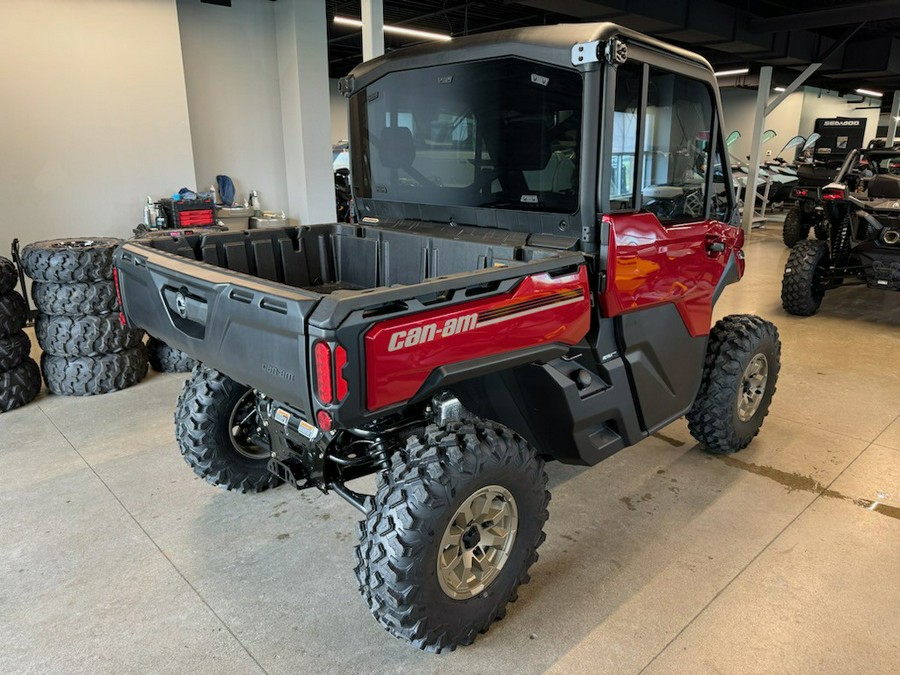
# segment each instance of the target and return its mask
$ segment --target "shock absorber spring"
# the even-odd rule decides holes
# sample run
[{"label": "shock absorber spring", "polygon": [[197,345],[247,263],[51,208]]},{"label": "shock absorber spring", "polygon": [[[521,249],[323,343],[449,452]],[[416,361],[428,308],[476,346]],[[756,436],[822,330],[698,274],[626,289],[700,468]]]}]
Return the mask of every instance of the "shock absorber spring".
[{"label": "shock absorber spring", "polygon": [[385,470],[389,469],[390,465],[390,458],[386,447],[382,439],[376,437],[370,445],[368,449],[368,453],[378,467],[379,468]]}]

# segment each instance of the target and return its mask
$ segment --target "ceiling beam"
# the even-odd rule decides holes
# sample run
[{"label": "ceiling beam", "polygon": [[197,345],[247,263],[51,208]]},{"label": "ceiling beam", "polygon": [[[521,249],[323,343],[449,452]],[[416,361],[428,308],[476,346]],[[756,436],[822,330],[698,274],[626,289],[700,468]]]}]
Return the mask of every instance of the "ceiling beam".
[{"label": "ceiling beam", "polygon": [[876,1],[863,2],[846,6],[765,18],[751,18],[748,23],[751,31],[761,33],[822,28],[854,24],[863,19],[869,23],[888,20],[896,20],[900,14],[900,0],[880,0]]}]

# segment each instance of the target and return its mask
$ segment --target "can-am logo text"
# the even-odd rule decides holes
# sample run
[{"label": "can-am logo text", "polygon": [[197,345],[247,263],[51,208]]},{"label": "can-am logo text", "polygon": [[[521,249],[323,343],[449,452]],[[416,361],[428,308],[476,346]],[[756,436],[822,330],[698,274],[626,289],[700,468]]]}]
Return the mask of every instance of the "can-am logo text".
[{"label": "can-am logo text", "polygon": [[388,351],[396,351],[430,342],[440,338],[448,337],[471,330],[476,327],[478,314],[469,314],[447,319],[441,326],[437,323],[431,323],[421,326],[395,332],[391,335],[388,346]]}]

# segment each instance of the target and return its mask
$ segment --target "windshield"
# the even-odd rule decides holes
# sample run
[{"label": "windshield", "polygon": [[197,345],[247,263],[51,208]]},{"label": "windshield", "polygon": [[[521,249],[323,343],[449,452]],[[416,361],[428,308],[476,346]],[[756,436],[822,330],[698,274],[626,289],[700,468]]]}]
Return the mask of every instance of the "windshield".
[{"label": "windshield", "polygon": [[352,96],[350,110],[354,146],[351,151],[352,174],[356,197],[398,202],[572,213],[577,210],[579,146],[581,119],[582,81],[579,73],[513,58],[392,72]]}]

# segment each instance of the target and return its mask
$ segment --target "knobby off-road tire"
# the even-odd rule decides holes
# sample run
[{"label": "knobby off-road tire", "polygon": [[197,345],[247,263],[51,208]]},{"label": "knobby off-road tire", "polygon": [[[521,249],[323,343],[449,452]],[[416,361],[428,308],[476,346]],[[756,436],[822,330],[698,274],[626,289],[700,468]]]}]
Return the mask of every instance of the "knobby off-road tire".
[{"label": "knobby off-road tire", "polygon": [[245,493],[261,492],[280,484],[279,479],[267,469],[269,453],[253,444],[247,436],[247,425],[256,425],[256,399],[253,391],[215,370],[199,365],[186,382],[178,400],[175,416],[176,437],[183,457],[197,475],[216,486]]},{"label": "knobby off-road tire", "polygon": [[32,283],[32,297],[39,312],[52,315],[78,315],[101,314],[119,311],[114,281],[99,281],[90,283],[56,283],[36,282]]},{"label": "knobby off-road tire", "polygon": [[27,306],[22,295],[15,291],[10,291],[0,296],[0,337],[8,336],[18,332],[24,327],[27,319]]},{"label": "knobby off-road tire", "polygon": [[[439,652],[470,644],[505,614],[507,604],[516,600],[519,586],[529,581],[528,570],[538,557],[537,549],[545,538],[543,531],[549,499],[543,463],[524,439],[500,424],[476,420],[429,426],[423,435],[409,437],[405,450],[393,454],[390,468],[378,476],[376,495],[370,501],[370,509],[358,528],[357,564],[355,570],[361,593],[375,617],[390,633],[424,651]],[[493,496],[490,507],[515,513],[514,535],[506,556],[485,588],[470,586],[462,592],[455,591],[439,565],[458,555],[457,545],[489,546],[480,552],[490,566],[490,555],[498,554],[488,543],[504,530],[479,530],[478,541],[459,536],[461,526],[471,533],[466,516],[457,511],[481,491]],[[459,544],[444,545],[455,531]],[[473,500],[470,512],[478,514]],[[497,518],[510,525],[508,517]]]},{"label": "knobby off-road tire", "polygon": [[776,386],[780,365],[781,345],[777,329],[772,323],[751,315],[730,315],[717,322],[711,331],[700,389],[691,409],[686,415],[692,436],[710,452],[717,454],[730,454],[745,448],[758,433],[769,408]]},{"label": "knobby off-road tire", "polygon": [[807,239],[810,228],[810,224],[803,221],[803,217],[799,208],[795,207],[789,210],[786,215],[783,226],[783,240],[785,245],[790,248],[794,246],[799,241]]},{"label": "knobby off-road tire", "polygon": [[121,325],[119,315],[110,313],[102,315],[70,316],[38,314],[35,324],[35,332],[38,343],[45,352],[60,356],[97,356],[135,348],[141,344],[144,331],[131,329]]},{"label": "knobby off-road tire", "polygon": [[8,259],[4,257],[0,257],[0,294],[5,294],[12,290],[16,285],[18,281],[18,275],[14,264]]},{"label": "knobby off-road tire", "polygon": [[181,351],[171,347],[160,340],[151,336],[148,340],[147,345],[149,362],[152,369],[158,372],[167,373],[184,373],[191,372],[196,365],[197,361]]},{"label": "knobby off-road tire", "polygon": [[36,362],[30,358],[27,358],[14,368],[0,372],[0,412],[6,412],[30,402],[37,396],[41,388],[41,374]]},{"label": "knobby off-road tire", "polygon": [[21,262],[26,274],[35,281],[58,283],[91,282],[112,279],[112,266],[114,249],[122,240],[114,238],[96,237],[98,238],[77,238],[40,241],[29,244],[22,249]]},{"label": "knobby off-road tire", "polygon": [[23,362],[29,356],[31,347],[31,342],[27,334],[23,331],[19,331],[8,336],[0,338],[0,372],[11,370]]},{"label": "knobby off-road tire", "polygon": [[825,242],[814,240],[799,242],[792,248],[785,266],[782,283],[781,299],[783,308],[790,314],[801,316],[811,316],[819,309],[827,287],[827,268],[829,264],[828,246]]},{"label": "knobby off-road tire", "polygon": [[40,359],[45,382],[52,393],[57,395],[84,396],[109,393],[129,387],[139,382],[146,376],[148,368],[145,346],[141,345],[135,348],[116,353],[92,357],[85,356],[77,357],[58,356],[44,353]]}]

